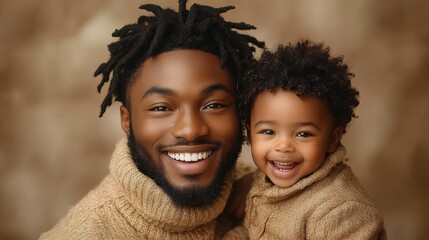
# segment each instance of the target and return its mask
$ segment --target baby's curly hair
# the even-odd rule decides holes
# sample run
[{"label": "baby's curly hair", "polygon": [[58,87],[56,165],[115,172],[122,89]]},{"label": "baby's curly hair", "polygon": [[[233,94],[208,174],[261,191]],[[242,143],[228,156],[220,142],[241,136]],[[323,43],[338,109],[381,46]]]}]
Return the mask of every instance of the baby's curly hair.
[{"label": "baby's curly hair", "polygon": [[289,43],[287,46],[280,45],[276,52],[264,51],[259,61],[252,65],[240,81],[240,114],[244,126],[249,126],[251,110],[257,95],[265,91],[275,92],[280,89],[292,91],[301,97],[310,96],[316,97],[326,102],[336,122],[336,126],[343,126],[343,133],[346,133],[346,127],[353,117],[357,117],[354,110],[359,104],[358,97],[359,93],[355,88],[351,86],[351,80],[355,75],[349,71],[349,67],[343,62],[343,57],[334,57],[330,56],[330,48],[324,47],[323,43],[316,44],[308,40],[298,42],[295,46]]}]

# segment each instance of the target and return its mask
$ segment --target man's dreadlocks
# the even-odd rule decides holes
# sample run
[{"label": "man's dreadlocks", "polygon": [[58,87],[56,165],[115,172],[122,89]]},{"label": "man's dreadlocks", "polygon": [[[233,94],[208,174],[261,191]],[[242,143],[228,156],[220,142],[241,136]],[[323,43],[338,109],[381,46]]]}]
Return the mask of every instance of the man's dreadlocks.
[{"label": "man's dreadlocks", "polygon": [[137,23],[127,25],[113,32],[112,37],[119,37],[118,41],[111,43],[108,47],[111,54],[110,59],[105,63],[101,64],[95,72],[94,76],[102,75],[102,79],[97,88],[99,93],[104,84],[110,80],[108,92],[101,105],[101,111],[99,117],[103,115],[107,107],[111,105],[113,97],[128,107],[127,88],[134,74],[145,60],[158,54],[176,49],[193,49],[206,51],[220,57],[220,66],[228,69],[237,80],[245,67],[253,59],[254,45],[263,49],[264,43],[248,35],[238,33],[232,29],[243,30],[255,29],[254,26],[242,22],[238,23],[225,21],[221,14],[235,8],[231,6],[216,8],[197,4],[193,4],[189,10],[186,9],[187,0],[179,0],[179,6],[178,13],[168,8],[164,9],[157,5],[147,4],[140,6],[140,8],[153,13],[155,16],[139,16]]}]

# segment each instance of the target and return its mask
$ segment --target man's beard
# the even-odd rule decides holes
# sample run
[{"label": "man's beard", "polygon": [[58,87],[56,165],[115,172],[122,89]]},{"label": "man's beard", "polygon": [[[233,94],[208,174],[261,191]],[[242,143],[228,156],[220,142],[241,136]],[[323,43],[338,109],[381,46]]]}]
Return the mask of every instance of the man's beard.
[{"label": "man's beard", "polygon": [[[214,202],[219,195],[227,173],[229,173],[235,165],[241,151],[243,139],[240,133],[236,142],[226,155],[226,159],[222,159],[214,179],[212,181],[208,186],[192,186],[185,188],[178,188],[171,185],[164,175],[164,169],[162,169],[162,165],[156,166],[148,150],[143,146],[136,142],[132,127],[130,125],[130,133],[128,137],[128,146],[131,152],[131,156],[137,167],[142,173],[155,181],[158,186],[165,191],[176,205],[188,207],[193,206],[201,207],[206,206]],[[158,149],[159,153],[161,148],[159,145]],[[187,144],[181,143],[182,146]]]}]

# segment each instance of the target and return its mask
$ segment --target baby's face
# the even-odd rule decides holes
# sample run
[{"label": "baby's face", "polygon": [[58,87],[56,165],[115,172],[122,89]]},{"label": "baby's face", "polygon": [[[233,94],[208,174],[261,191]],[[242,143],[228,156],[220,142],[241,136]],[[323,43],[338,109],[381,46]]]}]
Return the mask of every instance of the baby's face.
[{"label": "baby's face", "polygon": [[269,92],[264,92],[257,96],[251,113],[250,124],[250,139],[252,156],[255,163],[270,179],[274,184],[280,187],[289,187],[294,184],[299,180],[309,175],[319,168],[323,162],[326,154],[334,151],[340,138],[342,133],[340,128],[334,128],[334,119],[330,112],[326,103],[314,97],[308,97],[300,98],[294,92],[282,90],[279,90],[273,93]]}]

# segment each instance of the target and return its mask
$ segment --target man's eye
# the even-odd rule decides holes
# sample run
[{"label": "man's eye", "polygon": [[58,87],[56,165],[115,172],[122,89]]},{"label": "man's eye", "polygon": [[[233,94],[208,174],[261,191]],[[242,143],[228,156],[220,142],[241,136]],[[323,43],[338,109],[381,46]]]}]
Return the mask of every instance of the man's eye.
[{"label": "man's eye", "polygon": [[258,132],[262,134],[265,135],[274,135],[274,131],[270,130],[262,130]]},{"label": "man's eye", "polygon": [[149,111],[169,111],[170,109],[168,107],[164,106],[156,106],[154,107],[149,109]]},{"label": "man's eye", "polygon": [[209,103],[211,104],[207,104],[204,108],[205,109],[215,109],[222,108],[226,106],[225,104],[217,103]]},{"label": "man's eye", "polygon": [[308,132],[298,132],[296,136],[299,137],[305,137],[303,138],[308,137],[314,136],[314,135]]}]

